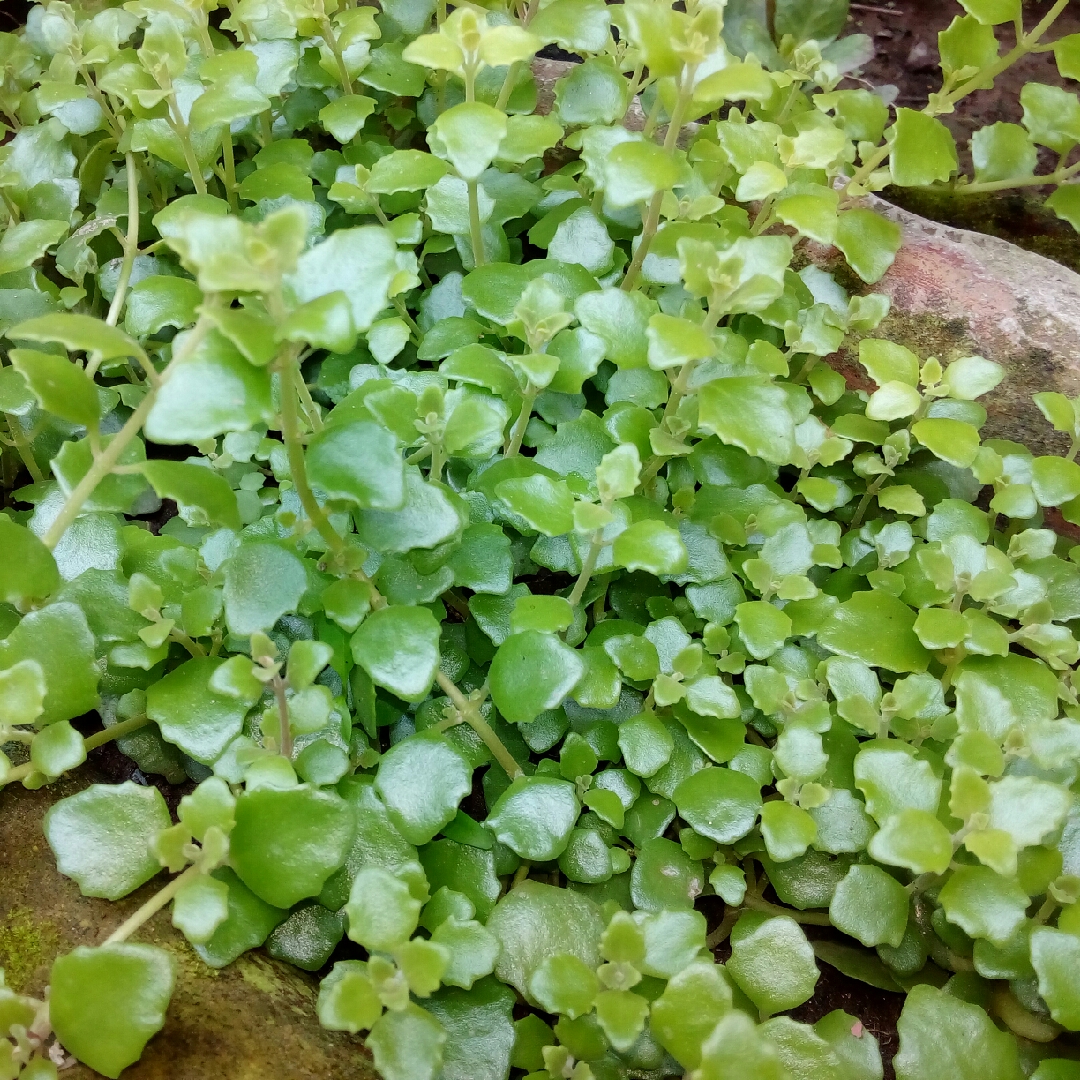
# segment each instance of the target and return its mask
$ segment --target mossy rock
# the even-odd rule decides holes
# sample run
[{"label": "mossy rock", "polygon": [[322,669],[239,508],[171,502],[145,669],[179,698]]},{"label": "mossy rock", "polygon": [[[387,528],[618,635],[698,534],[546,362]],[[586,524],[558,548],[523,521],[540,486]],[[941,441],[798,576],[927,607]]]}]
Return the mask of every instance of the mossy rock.
[{"label": "mossy rock", "polygon": [[[176,958],[178,978],[165,1027],[148,1045],[141,1060],[123,1073],[126,1080],[261,1080],[285,1076],[292,1080],[375,1080],[376,1074],[360,1039],[325,1031],[319,1026],[314,1009],[317,986],[316,979],[259,951],[246,954],[228,968],[216,971],[204,965],[170,923],[168,910],[158,913],[134,938],[169,949]],[[156,879],[118,903],[82,896],[74,882],[60,875],[42,831],[42,818],[50,805],[102,778],[86,765],[77,775],[35,792],[13,785],[0,792],[0,965],[13,989],[41,996],[54,958],[78,945],[97,944],[159,888],[164,879]],[[99,1074],[79,1064],[61,1074],[68,1080],[89,1080]]]}]

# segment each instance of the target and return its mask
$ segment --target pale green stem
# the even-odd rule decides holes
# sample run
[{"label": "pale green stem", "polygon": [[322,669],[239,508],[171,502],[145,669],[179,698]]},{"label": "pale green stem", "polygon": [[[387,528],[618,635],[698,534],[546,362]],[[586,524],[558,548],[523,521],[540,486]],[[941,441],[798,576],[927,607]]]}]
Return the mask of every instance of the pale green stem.
[{"label": "pale green stem", "polygon": [[139,225],[139,174],[133,153],[129,151],[125,154],[126,174],[128,188],[127,229],[124,245],[124,253],[115,293],[106,318],[106,323],[111,326],[116,326],[123,308],[131,277],[134,261],[138,253]]},{"label": "pale green stem", "polygon": [[159,377],[158,384],[149,386],[145,395],[128,420],[107,446],[94,460],[90,468],[69,496],[42,539],[45,546],[52,550],[78,515],[84,504],[99,484],[119,462],[123,452],[139,433],[155,402],[157,391],[181,362],[195,351],[211,327],[205,318],[198,321],[183,343],[182,347]]},{"label": "pale green stem", "polygon": [[175,877],[144,904],[106,939],[104,945],[121,943],[127,940],[151,918],[171,901],[185,884],[202,872],[197,865],[192,865]]},{"label": "pale green stem", "polygon": [[169,122],[182,145],[190,177],[197,193],[201,195],[207,195],[206,184],[202,174],[202,169],[196,157],[190,136],[190,131],[182,116],[176,97],[175,92],[170,89],[167,100],[170,112]]},{"label": "pale green stem", "polygon": [[589,549],[583,562],[582,569],[567,602],[575,609],[580,603],[594,571],[599,556],[605,544],[602,538],[602,530],[596,530],[592,536]]},{"label": "pale green stem", "polygon": [[1049,174],[1021,176],[999,181],[989,181],[960,185],[950,190],[954,193],[962,195],[986,193],[1031,186],[1039,186],[1064,183],[1080,172],[1080,162],[1065,168],[1060,168]]},{"label": "pale green stem", "polygon": [[516,61],[510,64],[503,82],[495,107],[501,111],[505,111],[508,102],[511,95],[517,74],[520,69],[520,62]]},{"label": "pale green stem", "polygon": [[831,925],[830,916],[826,913],[801,911],[773,904],[749,892],[745,896],[742,907],[776,916],[785,915],[800,923],[805,925],[826,926]]},{"label": "pale green stem", "polygon": [[861,524],[864,516],[872,501],[889,476],[883,473],[876,477],[867,488],[858,505],[850,523],[850,529],[857,529]]},{"label": "pale green stem", "polygon": [[12,442],[23,464],[35,482],[40,483],[45,482],[45,477],[32,453],[31,449],[16,419],[9,417],[5,417]]},{"label": "pale green stem", "polygon": [[346,542],[333,528],[325,511],[316,500],[307,478],[303,444],[300,437],[297,403],[297,385],[299,381],[299,368],[294,348],[289,348],[279,364],[281,376],[281,431],[287,454],[292,482],[303,509],[312,525],[327,544],[332,555],[338,555],[346,548]]},{"label": "pale green stem", "polygon": [[234,151],[231,132],[227,127],[222,138],[222,147],[224,179],[228,202],[233,213],[238,213],[239,208],[237,194],[237,184],[235,172],[235,164]]},{"label": "pale green stem", "polygon": [[467,184],[470,231],[471,243],[475,267],[483,266],[486,261],[480,217],[478,195],[478,180],[469,180]]},{"label": "pale green stem", "polygon": [[436,681],[462,718],[478,735],[503,769],[512,780],[523,775],[523,771],[489,724],[483,718],[480,714],[478,705],[465,696],[455,684],[441,671],[436,671]]},{"label": "pale green stem", "polygon": [[289,706],[286,694],[286,680],[277,675],[272,681],[272,687],[276,702],[279,716],[279,754],[287,760],[291,760],[293,747]]},{"label": "pale green stem", "polygon": [[504,457],[513,457],[519,453],[527,426],[532,414],[532,408],[539,391],[539,388],[530,382],[523,393],[521,409],[513,427]]},{"label": "pale green stem", "polygon": [[[121,738],[147,725],[149,721],[146,716],[139,716],[118,723],[84,739],[84,749],[86,753],[110,742]],[[35,771],[31,762],[27,762],[10,770],[7,775],[0,783],[0,787],[20,781]]]},{"label": "pale green stem", "polygon": [[409,313],[403,299],[399,296],[392,297],[392,303],[399,315],[409,328],[418,343],[423,336],[423,332]]},{"label": "pale green stem", "polygon": [[343,90],[346,95],[352,95],[354,90],[351,78],[343,58],[343,54],[329,18],[324,14],[320,20],[320,33],[334,57],[339,79]]},{"label": "pale green stem", "polygon": [[[639,243],[620,287],[624,291],[632,291],[636,284],[658,226],[664,191],[656,191],[648,206]],[[692,84],[694,67],[684,67],[677,100],[669,122],[663,148],[671,156],[674,152],[683,122],[693,94]]]}]

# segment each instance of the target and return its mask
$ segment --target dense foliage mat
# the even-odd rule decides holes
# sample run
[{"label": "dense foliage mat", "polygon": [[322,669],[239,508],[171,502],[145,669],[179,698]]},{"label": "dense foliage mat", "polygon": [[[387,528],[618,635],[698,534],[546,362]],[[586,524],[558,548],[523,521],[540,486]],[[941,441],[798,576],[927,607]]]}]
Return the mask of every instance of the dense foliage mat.
[{"label": "dense foliage mat", "polygon": [[[1077,695],[1080,552],[1046,526],[1046,511],[1080,524],[1080,407],[1056,392],[1036,400],[1071,449],[1061,458],[979,435],[1003,368],[982,356],[922,357],[874,334],[888,301],[854,294],[807,260],[808,241],[837,247],[863,282],[878,281],[899,249],[899,228],[857,200],[889,183],[990,190],[1049,182],[1058,214],[1079,221],[1080,100],[1058,87],[1026,86],[1023,125],[993,124],[973,136],[974,178],[957,178],[957,147],[938,118],[1025,53],[1052,48],[1063,77],[1080,76],[1080,40],[1046,37],[1063,0],[1025,33],[1019,0],[970,0],[940,39],[944,84],[922,111],[889,107],[887,90],[837,88],[869,55],[865,38],[840,38],[846,3],[630,0],[535,0],[512,9],[384,0],[382,10],[328,0],[136,0],[119,7],[50,1],[1,42],[6,141],[0,149],[0,324],[11,346],[0,372],[7,510],[0,517],[0,784],[48,785],[110,739],[146,774],[189,785],[174,820],[157,786],[95,785],[52,806],[45,831],[59,867],[89,896],[119,899],[167,870],[166,884],[103,942],[57,958],[46,1002],[0,986],[0,1079],[47,1080],[70,1055],[116,1078],[165,1022],[176,960],[137,936],[165,905],[201,960],[219,968],[253,947],[323,976],[316,1009],[323,1026],[363,1036],[385,1080],[693,1078],[700,1080],[873,1080],[883,1073],[878,1044],[855,1017],[837,1010],[811,1026],[782,1015],[812,998],[822,961],[880,990],[906,992],[895,1071],[900,1080],[1063,1080],[1080,1076],[1069,1032],[1080,1030],[1080,706]],[[540,115],[530,58],[550,42],[581,56]],[[867,389],[853,389],[825,362],[852,334]],[[1019,43],[1002,54],[994,26],[1012,20]],[[637,96],[647,117],[642,132],[621,123]],[[94,709],[105,726],[85,737],[72,722]],[[1056,167],[1036,178],[1039,146],[1054,151]]]}]

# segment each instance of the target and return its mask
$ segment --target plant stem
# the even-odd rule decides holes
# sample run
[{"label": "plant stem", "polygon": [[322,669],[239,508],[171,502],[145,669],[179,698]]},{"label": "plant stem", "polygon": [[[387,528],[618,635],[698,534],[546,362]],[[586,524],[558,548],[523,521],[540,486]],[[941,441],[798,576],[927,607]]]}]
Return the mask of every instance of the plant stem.
[{"label": "plant stem", "polygon": [[466,697],[454,683],[441,671],[437,671],[435,677],[437,683],[450,700],[462,718],[478,735],[507,774],[512,780],[523,775],[523,771],[492,728],[480,714],[478,704]]},{"label": "plant stem", "polygon": [[[147,725],[149,721],[146,716],[138,716],[111,726],[84,739],[84,748],[87,753],[109,742],[123,737]],[[35,771],[32,763],[28,761],[9,770],[7,775],[0,783],[0,787],[20,781]]]},{"label": "plant stem", "polygon": [[16,419],[9,416],[5,416],[11,440],[23,464],[35,482],[40,483],[44,482],[45,478]]},{"label": "plant stem", "polygon": [[889,476],[883,473],[874,479],[868,487],[862,497],[850,522],[850,528],[855,529],[860,526],[863,518],[873,499]]},{"label": "plant stem", "polygon": [[[656,191],[649,203],[637,249],[620,287],[624,291],[632,291],[635,286],[658,226],[664,191]],[[692,84],[695,66],[684,66],[677,101],[669,121],[663,147],[668,156],[673,155],[686,113],[693,95]]]},{"label": "plant stem", "polygon": [[89,752],[109,742],[122,738],[131,733],[140,729],[150,723],[149,719],[144,715],[140,715],[114,724],[84,739],[85,750]]},{"label": "plant stem", "polygon": [[523,393],[521,409],[512,429],[510,437],[504,456],[509,458],[515,456],[519,453],[523,438],[532,412],[532,408],[539,391],[539,388],[530,382]]},{"label": "plant stem", "polygon": [[[319,21],[320,33],[334,57],[338,72],[338,77],[345,95],[352,95],[354,90],[350,75],[344,61],[342,52],[331,22],[328,16],[324,12]],[[322,9],[322,3],[318,6]]]},{"label": "plant stem", "polygon": [[154,404],[157,391],[179,364],[194,352],[210,329],[208,319],[200,318],[166,368],[161,374],[158,385],[149,386],[145,395],[128,420],[107,446],[94,460],[90,468],[69,496],[42,539],[46,547],[53,550],[97,486],[112,470],[128,445],[138,435]]},{"label": "plant stem", "polygon": [[279,716],[279,752],[287,761],[291,760],[293,749],[289,707],[286,695],[286,680],[277,675],[272,681],[272,687],[277,705]]},{"label": "plant stem", "polygon": [[111,326],[116,326],[125,301],[135,258],[138,253],[139,225],[139,174],[133,153],[128,151],[125,156],[127,184],[128,185],[127,230],[124,245],[124,253],[115,293],[106,318],[106,323]]},{"label": "plant stem", "polygon": [[237,183],[235,172],[235,159],[231,132],[227,127],[222,138],[222,154],[225,184],[227,199],[232,213],[238,213]]},{"label": "plant stem", "polygon": [[782,915],[787,916],[804,925],[831,926],[830,918],[827,913],[805,912],[773,904],[748,891],[743,902],[742,907],[772,915]]},{"label": "plant stem", "polygon": [[600,553],[605,545],[602,536],[602,530],[598,529],[592,535],[589,549],[583,562],[582,569],[568,598],[571,607],[576,608],[580,603],[593,573]]},{"label": "plant stem", "polygon": [[989,88],[996,77],[1034,49],[1042,37],[1068,4],[1069,0],[1058,0],[1029,35],[1019,35],[1015,46],[1008,52],[967,79],[947,96],[949,104],[953,104],[976,90]]},{"label": "plant stem", "polygon": [[999,181],[991,181],[959,185],[951,189],[954,194],[966,195],[1000,191],[1014,188],[1065,183],[1080,171],[1080,161],[1072,166],[1057,169],[1049,174],[1021,176]]},{"label": "plant stem", "polygon": [[325,511],[317,502],[307,479],[303,445],[301,441],[298,421],[296,384],[299,371],[297,360],[296,346],[287,348],[279,366],[281,377],[281,430],[287,453],[292,483],[303,508],[312,525],[324,540],[333,555],[339,555],[346,546],[346,542],[333,528]]},{"label": "plant stem", "polygon": [[191,865],[155,894],[107,938],[104,944],[121,943],[125,941],[171,901],[185,884],[202,872],[197,865]]},{"label": "plant stem", "polygon": [[202,170],[195,154],[188,126],[184,120],[174,91],[170,89],[167,100],[170,113],[169,122],[181,143],[187,164],[190,177],[197,193],[201,195],[207,195],[206,184],[202,174]]},{"label": "plant stem", "polygon": [[474,268],[483,266],[486,262],[483,240],[482,226],[480,218],[477,180],[468,180],[467,185],[471,244],[474,261]]}]

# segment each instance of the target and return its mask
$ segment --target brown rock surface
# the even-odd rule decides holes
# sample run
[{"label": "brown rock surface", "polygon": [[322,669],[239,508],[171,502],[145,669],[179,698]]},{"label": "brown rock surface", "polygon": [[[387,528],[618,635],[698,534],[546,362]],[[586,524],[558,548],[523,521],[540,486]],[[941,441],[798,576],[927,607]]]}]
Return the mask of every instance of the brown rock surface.
[{"label": "brown rock surface", "polygon": [[[376,1075],[359,1039],[322,1030],[315,1015],[316,980],[259,952],[247,953],[225,970],[206,968],[170,923],[167,911],[159,913],[133,938],[169,949],[177,959],[177,984],[164,1030],[150,1041],[140,1062],[123,1072],[125,1080],[375,1080]],[[67,778],[48,788],[32,792],[15,785],[0,792],[0,967],[6,968],[7,982],[19,991],[41,996],[54,957],[78,945],[99,943],[164,883],[160,877],[118,903],[82,896],[75,883],[59,874],[42,830],[43,813],[59,798],[70,795],[98,779],[87,764],[76,778]],[[68,1080],[89,1080],[100,1075],[79,1064],[61,1074]]]}]

